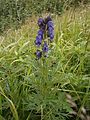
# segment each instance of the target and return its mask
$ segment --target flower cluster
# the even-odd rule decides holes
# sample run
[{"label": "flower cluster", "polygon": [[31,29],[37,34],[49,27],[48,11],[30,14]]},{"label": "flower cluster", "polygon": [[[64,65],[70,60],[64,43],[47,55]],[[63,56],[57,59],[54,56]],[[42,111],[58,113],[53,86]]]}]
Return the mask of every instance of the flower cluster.
[{"label": "flower cluster", "polygon": [[51,42],[54,37],[53,30],[54,30],[53,25],[53,23],[49,15],[46,20],[47,28],[47,36],[50,38]]},{"label": "flower cluster", "polygon": [[42,50],[37,49],[37,52],[36,50],[35,54],[38,59],[42,57],[43,53],[46,57],[45,53],[48,52],[48,48],[49,50],[48,45],[46,40],[45,42],[46,36],[45,36],[47,33],[47,38],[48,36],[50,42],[53,40],[54,36],[53,29],[54,31],[53,24],[52,20],[50,16],[47,16],[45,19],[41,18],[38,19],[38,22],[39,30],[38,30],[36,38],[34,42],[37,47],[39,47],[41,44]]}]

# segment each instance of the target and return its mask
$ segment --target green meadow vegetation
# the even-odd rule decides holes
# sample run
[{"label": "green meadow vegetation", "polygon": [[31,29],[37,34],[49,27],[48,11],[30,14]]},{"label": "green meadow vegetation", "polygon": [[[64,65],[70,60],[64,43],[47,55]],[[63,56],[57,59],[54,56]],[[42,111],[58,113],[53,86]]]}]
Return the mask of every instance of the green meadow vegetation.
[{"label": "green meadow vegetation", "polygon": [[[61,15],[55,14],[56,13],[51,14],[52,19],[54,23],[54,37],[53,41],[50,45],[50,47],[48,52],[48,56],[43,63],[42,58],[38,60],[35,59],[35,55],[36,47],[34,44],[34,42],[38,28],[37,23],[38,17],[34,13],[31,18],[26,19],[24,24],[19,28],[13,30],[10,28],[3,32],[0,37],[0,120],[73,120],[71,119],[80,120],[90,120],[90,119],[83,119],[80,116],[82,106],[86,109],[88,117],[90,114],[90,5],[82,5],[81,7],[73,8],[70,7],[68,11],[63,11]],[[72,106],[74,106],[74,102],[71,106],[67,101],[66,93],[67,94],[71,95],[73,100],[77,105],[77,113],[74,118],[70,113],[73,112]],[[45,13],[43,13],[42,16],[45,16]]]}]

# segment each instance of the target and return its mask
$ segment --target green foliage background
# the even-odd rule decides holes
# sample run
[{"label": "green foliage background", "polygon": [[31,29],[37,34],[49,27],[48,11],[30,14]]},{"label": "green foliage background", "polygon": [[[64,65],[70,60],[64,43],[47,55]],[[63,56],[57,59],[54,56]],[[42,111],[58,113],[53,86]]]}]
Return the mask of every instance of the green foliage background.
[{"label": "green foliage background", "polygon": [[[48,11],[53,13],[62,14],[60,13],[64,10],[62,9],[67,9],[71,6],[76,6],[80,4],[81,0],[0,0],[0,31],[4,31],[2,30],[7,29],[11,26],[14,26],[12,27],[18,28],[18,24],[19,25],[24,22],[25,18],[29,17],[34,14],[39,14],[43,12],[44,11]],[[83,3],[85,3],[89,2],[89,0],[83,0]]]},{"label": "green foliage background", "polygon": [[[0,120],[68,120],[72,119],[69,114],[72,110],[66,100],[65,94],[68,93],[72,96],[73,100],[77,103],[79,112],[77,113],[76,120],[79,120],[79,113],[82,106],[86,108],[88,115],[90,112],[90,7],[86,3],[90,1],[83,0],[83,3],[78,0],[31,0],[0,0],[0,31],[7,29],[0,37]],[[36,36],[37,30],[37,22],[38,16],[48,11],[55,13],[52,17],[54,24],[54,42],[51,43],[47,59],[43,64],[42,59],[38,61],[35,60],[34,52],[36,51],[36,46],[34,46],[34,41]],[[26,24],[25,24],[18,29],[13,30],[8,28],[12,27],[19,28],[20,24],[24,23],[25,20],[27,20]],[[80,5],[80,7],[76,7]],[[64,10],[68,10],[64,12]]]}]

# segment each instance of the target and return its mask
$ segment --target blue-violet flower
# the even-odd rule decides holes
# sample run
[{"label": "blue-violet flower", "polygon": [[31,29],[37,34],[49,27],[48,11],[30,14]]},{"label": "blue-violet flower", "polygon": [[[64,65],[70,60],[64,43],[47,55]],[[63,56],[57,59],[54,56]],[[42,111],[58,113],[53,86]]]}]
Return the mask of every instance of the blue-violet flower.
[{"label": "blue-violet flower", "polygon": [[38,25],[39,27],[43,26],[44,20],[41,18],[39,18],[38,21]]},{"label": "blue-violet flower", "polygon": [[52,21],[48,21],[47,26],[48,27],[53,27],[53,22]]},{"label": "blue-violet flower", "polygon": [[37,50],[35,54],[36,54],[37,58],[41,58],[42,56],[42,51],[38,50]]},{"label": "blue-violet flower", "polygon": [[43,33],[44,33],[42,29],[39,29],[37,33],[38,35],[42,35],[43,37]]},{"label": "blue-violet flower", "polygon": [[45,40],[44,43],[42,47],[43,52],[48,52],[48,46]]},{"label": "blue-violet flower", "polygon": [[49,16],[48,15],[45,19],[45,21],[46,25],[49,21],[52,21],[51,17]]},{"label": "blue-violet flower", "polygon": [[41,43],[43,38],[42,35],[38,35],[37,37],[36,35],[36,38],[34,42],[36,46],[39,46]]}]

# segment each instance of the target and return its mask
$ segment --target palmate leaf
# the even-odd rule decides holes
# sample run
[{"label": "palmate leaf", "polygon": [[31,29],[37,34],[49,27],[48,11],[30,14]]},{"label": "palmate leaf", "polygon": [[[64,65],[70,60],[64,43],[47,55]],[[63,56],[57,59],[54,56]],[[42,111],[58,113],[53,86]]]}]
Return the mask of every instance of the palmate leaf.
[{"label": "palmate leaf", "polygon": [[[52,90],[49,86],[49,88],[47,86],[45,87],[49,89],[45,89],[44,90],[44,86],[43,86],[44,92],[42,92],[43,90],[41,89],[36,89],[30,94],[29,92],[28,97],[26,96],[23,103],[24,103],[24,109],[30,111],[28,110],[33,111],[36,113],[34,114],[39,113],[41,116],[41,107],[42,105],[43,113],[43,117],[41,117],[45,120],[48,119],[46,120],[58,119],[62,118],[62,120],[67,117],[67,113],[71,112],[71,110],[67,102],[66,103],[65,93],[63,92],[58,91],[55,87],[55,89],[53,88]],[[35,87],[35,84],[34,85]]]}]

